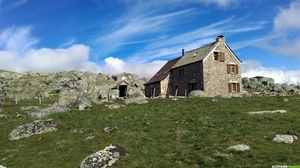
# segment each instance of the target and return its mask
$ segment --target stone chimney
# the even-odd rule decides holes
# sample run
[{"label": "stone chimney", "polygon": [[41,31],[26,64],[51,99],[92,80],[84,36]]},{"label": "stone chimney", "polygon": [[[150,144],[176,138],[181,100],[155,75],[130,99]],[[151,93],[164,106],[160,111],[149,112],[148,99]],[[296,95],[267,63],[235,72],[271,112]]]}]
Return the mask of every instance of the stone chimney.
[{"label": "stone chimney", "polygon": [[185,52],[184,48],[183,50],[182,48],[182,56],[184,56]]},{"label": "stone chimney", "polygon": [[216,39],[216,42],[225,42],[225,37],[222,35],[218,35]]}]

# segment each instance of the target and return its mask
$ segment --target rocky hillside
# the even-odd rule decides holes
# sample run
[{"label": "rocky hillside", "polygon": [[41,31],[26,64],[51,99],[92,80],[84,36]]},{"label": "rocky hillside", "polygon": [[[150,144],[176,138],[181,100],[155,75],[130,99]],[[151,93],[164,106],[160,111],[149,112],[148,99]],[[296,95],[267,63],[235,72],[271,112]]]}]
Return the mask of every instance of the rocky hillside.
[{"label": "rocky hillside", "polygon": [[110,76],[104,74],[87,72],[75,71],[62,72],[49,74],[33,73],[32,72],[26,73],[19,73],[4,71],[0,71],[0,99],[12,99],[16,101],[16,102],[21,100],[42,99],[46,97],[53,97],[58,96],[61,98],[61,102],[72,101],[80,97],[84,97],[95,103],[104,99],[108,97],[115,99],[119,97],[119,92],[118,87],[121,83],[125,83],[127,86],[127,90],[128,94],[136,94],[137,91],[141,96],[145,87],[143,85],[147,79],[142,79],[137,76],[133,74],[126,73]]},{"label": "rocky hillside", "polygon": [[266,77],[258,76],[257,77],[247,78],[242,78],[242,81],[244,89],[245,90],[247,95],[252,96],[250,95],[273,96],[285,96],[300,95],[300,87],[299,85],[291,84],[282,84],[276,83],[275,84],[274,79]]}]

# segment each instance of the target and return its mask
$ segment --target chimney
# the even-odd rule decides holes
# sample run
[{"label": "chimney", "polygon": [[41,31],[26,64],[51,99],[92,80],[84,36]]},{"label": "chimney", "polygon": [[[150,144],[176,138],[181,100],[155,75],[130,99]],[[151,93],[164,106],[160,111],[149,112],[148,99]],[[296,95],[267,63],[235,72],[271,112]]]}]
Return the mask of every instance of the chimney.
[{"label": "chimney", "polygon": [[225,42],[225,37],[222,35],[218,35],[216,39],[216,42]]},{"label": "chimney", "polygon": [[182,56],[184,56],[185,52],[184,48],[183,50],[182,48]]}]

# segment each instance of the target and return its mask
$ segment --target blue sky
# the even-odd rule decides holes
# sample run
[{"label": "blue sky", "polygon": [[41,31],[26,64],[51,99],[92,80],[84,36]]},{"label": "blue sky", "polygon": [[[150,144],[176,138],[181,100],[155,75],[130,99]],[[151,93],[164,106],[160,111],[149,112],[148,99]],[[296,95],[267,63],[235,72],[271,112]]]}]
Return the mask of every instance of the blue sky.
[{"label": "blue sky", "polygon": [[127,71],[148,77],[152,75],[168,60],[179,56],[182,48],[189,50],[214,41],[216,36],[220,34],[225,35],[226,41],[243,61],[243,76],[263,75],[273,77],[279,82],[300,81],[300,24],[297,18],[300,14],[300,0],[294,0],[163,0],[112,0],[66,0],[62,1],[50,0],[39,1],[35,0],[0,0],[0,69],[16,71],[27,71],[50,72],[74,69],[96,71],[107,73],[116,73]]}]

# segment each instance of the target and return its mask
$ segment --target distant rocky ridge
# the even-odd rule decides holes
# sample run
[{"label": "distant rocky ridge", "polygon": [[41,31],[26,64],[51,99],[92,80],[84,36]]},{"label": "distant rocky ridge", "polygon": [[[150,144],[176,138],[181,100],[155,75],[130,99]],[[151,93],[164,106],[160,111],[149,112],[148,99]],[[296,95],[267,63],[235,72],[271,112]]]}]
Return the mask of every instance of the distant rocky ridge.
[{"label": "distant rocky ridge", "polygon": [[259,76],[255,76],[257,77],[247,78],[248,77],[242,78],[242,82],[244,90],[246,95],[251,96],[287,96],[300,95],[300,86],[295,84],[290,84],[282,83],[284,84],[275,83],[274,79],[266,77]]},{"label": "distant rocky ridge", "polygon": [[[127,86],[127,98],[132,100],[127,100],[127,102],[134,102],[138,98],[145,98],[144,93],[144,83],[148,80],[144,78],[141,78],[136,75],[128,73],[123,73],[111,76],[100,73],[85,72],[79,71],[66,71],[62,72],[45,74],[29,72],[27,73],[18,73],[0,70],[0,102],[6,99],[18,101],[36,99],[36,100],[51,97],[57,97],[58,104],[64,106],[76,106],[83,111],[85,107],[90,107],[92,103],[98,103],[104,100],[111,99],[119,99],[119,93],[118,86],[125,83]],[[242,96],[281,96],[300,95],[300,86],[293,84],[279,84],[274,82],[274,79],[266,77],[258,76],[257,77],[247,78],[242,78],[243,89]],[[199,97],[207,97],[201,94]]]},{"label": "distant rocky ridge", "polygon": [[119,93],[118,86],[124,81],[127,85],[127,92],[136,95],[143,95],[144,86],[142,85],[146,82],[146,78],[140,78],[136,75],[128,73],[123,73],[111,76],[100,73],[85,72],[79,71],[69,71],[45,74],[29,72],[27,73],[19,73],[4,71],[0,71],[0,100],[4,101],[6,99],[15,100],[16,102],[24,100],[39,99],[43,100],[45,98],[59,96],[62,103],[66,103],[62,105],[68,105],[68,103],[76,103],[76,100],[83,97],[94,103],[95,103],[108,98],[115,99],[119,98]]}]

